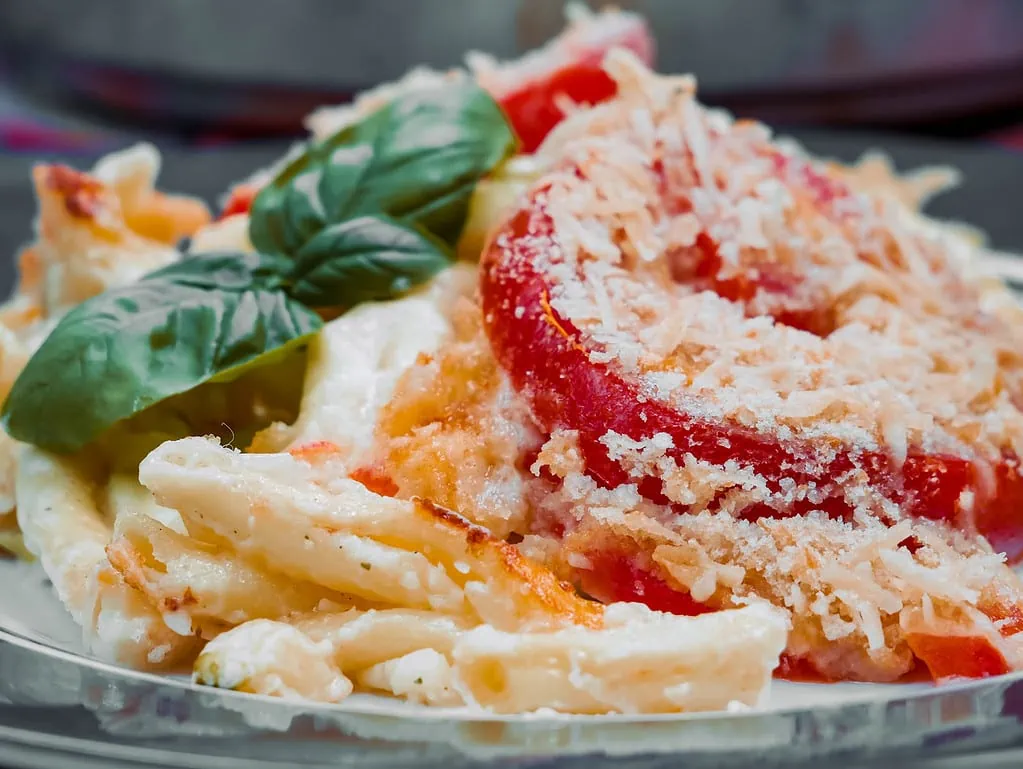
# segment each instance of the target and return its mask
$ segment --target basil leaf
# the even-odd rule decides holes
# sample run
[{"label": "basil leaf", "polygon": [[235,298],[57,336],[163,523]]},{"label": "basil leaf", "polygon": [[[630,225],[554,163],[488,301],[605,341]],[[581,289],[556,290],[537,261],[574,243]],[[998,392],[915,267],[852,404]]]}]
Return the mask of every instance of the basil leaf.
[{"label": "basil leaf", "polygon": [[207,381],[230,381],[254,367],[305,344],[322,325],[320,317],[279,290],[275,259],[253,254],[206,254],[187,259],[144,277],[140,282],[104,293],[77,306],[64,317],[22,371],[3,406],[3,426],[12,437],[57,452],[73,452],[90,443],[115,424]]},{"label": "basil leaf", "polygon": [[265,354],[242,366],[230,370],[230,382],[216,377],[190,390],[170,397],[139,413],[117,423],[89,445],[89,454],[107,458],[114,469],[133,472],[149,452],[165,441],[196,435],[215,435],[226,445],[241,448],[248,447],[257,432],[275,422],[291,424],[298,418],[308,357],[306,348],[298,344],[283,347]]},{"label": "basil leaf", "polygon": [[282,288],[284,282],[283,278],[291,268],[291,261],[278,255],[231,252],[203,252],[168,265],[144,276],[142,281],[167,280],[178,285],[211,290],[237,291],[255,287],[271,290]]},{"label": "basil leaf", "polygon": [[452,248],[464,225],[470,197],[477,182],[516,150],[516,138],[500,108],[489,94],[468,78],[456,82],[404,94],[360,122],[347,127],[325,141],[308,145],[305,152],[292,159],[254,201],[250,221],[250,239],[259,250],[295,256],[324,227],[361,216],[386,214],[410,226],[430,232]]},{"label": "basil leaf", "polygon": [[435,239],[384,216],[363,216],[328,227],[310,240],[296,254],[293,268],[289,276],[289,295],[308,306],[321,307],[336,305],[350,307],[361,302],[385,299],[403,294],[450,264],[446,247]]}]

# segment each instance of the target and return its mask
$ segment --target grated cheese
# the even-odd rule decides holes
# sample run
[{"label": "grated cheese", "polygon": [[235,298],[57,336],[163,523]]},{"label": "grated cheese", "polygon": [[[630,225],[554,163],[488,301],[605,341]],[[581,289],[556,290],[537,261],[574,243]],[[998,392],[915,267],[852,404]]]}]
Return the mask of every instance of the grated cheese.
[{"label": "grated cheese", "polygon": [[[779,171],[771,157],[796,158],[771,142],[765,128],[711,114],[696,102],[691,78],[656,78],[625,53],[611,55],[607,67],[619,81],[619,99],[568,118],[552,136],[559,168],[538,181],[538,206],[554,222],[553,236],[535,236],[535,256],[555,279],[551,307],[578,327],[594,362],[610,362],[645,383],[648,395],[710,419],[733,420],[774,436],[837,441],[865,451],[882,447],[900,461],[910,446],[988,460],[1023,449],[1023,359],[1018,352],[1023,332],[987,309],[1003,287],[973,280],[961,267],[975,248],[924,221],[897,198],[848,192],[830,207],[809,200],[798,170]],[[780,267],[802,277],[789,294],[759,291],[747,302],[734,302],[664,276],[685,266],[701,231],[715,240],[724,278],[759,274],[760,269]],[[834,309],[834,327],[820,335],[773,321],[770,315],[811,305]],[[830,183],[842,185],[824,166],[809,166]]]},{"label": "grated cheese", "polygon": [[[639,497],[633,484],[606,490],[562,457],[574,454],[572,433],[558,432],[544,446],[533,469],[537,475],[542,467],[557,476],[562,484],[545,495],[533,521],[539,530],[554,524],[568,528],[556,546],[531,545],[530,552],[569,578],[592,568],[591,557],[608,549],[630,554],[640,568],[651,559],[677,587],[708,606],[722,608],[765,599],[789,612],[793,626],[787,653],[808,659],[823,675],[873,681],[895,680],[910,670],[914,660],[905,640],[908,631],[987,636],[1016,665],[1023,661],[1020,651],[999,637],[997,621],[976,610],[977,605],[1017,605],[1023,598],[1019,579],[986,544],[934,522],[905,519],[891,525],[873,515],[842,522],[817,513],[797,517],[742,520],[723,510],[678,514]],[[619,457],[636,450],[635,441],[606,439]],[[918,544],[913,552],[905,545],[913,540]]]}]

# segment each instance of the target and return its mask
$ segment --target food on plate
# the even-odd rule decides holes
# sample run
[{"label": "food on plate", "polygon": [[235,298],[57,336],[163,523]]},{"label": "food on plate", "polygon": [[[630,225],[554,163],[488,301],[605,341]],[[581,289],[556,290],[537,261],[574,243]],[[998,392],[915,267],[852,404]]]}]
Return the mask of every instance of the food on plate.
[{"label": "food on plate", "polygon": [[[989,310],[988,295],[1004,291],[969,279],[958,261],[965,257],[899,206],[860,195],[801,156],[783,153],[759,125],[729,121],[696,105],[689,80],[657,78],[622,56],[609,63],[619,75],[620,99],[559,126],[562,155],[491,241],[481,267],[482,316],[491,350],[563,464],[567,453],[598,487],[634,491],[619,513],[578,519],[578,504],[549,512],[548,531],[565,542],[560,552],[598,563],[572,569],[603,600],[635,597],[628,580],[606,580],[610,560],[685,585],[696,603],[718,608],[747,593],[793,604],[794,634],[788,653],[826,677],[886,680],[908,673],[914,657],[930,663],[919,635],[986,637],[1009,658],[992,667],[1009,670],[1015,644],[1000,639],[999,612],[1018,601],[1017,579],[981,546],[978,534],[1014,561],[1023,555],[1023,482],[1019,470],[1023,360],[1017,352],[1023,333],[1012,317]],[[777,568],[794,541],[807,559],[825,558],[827,569],[808,564]],[[879,525],[903,535],[878,546],[866,533]],[[820,579],[822,599],[794,592]],[[629,516],[646,499],[665,511]],[[547,470],[567,481],[566,473],[550,463]]]},{"label": "food on plate", "polygon": [[[19,284],[13,296],[0,307],[0,394],[6,397],[27,360],[68,309],[84,299],[138,280],[141,276],[178,258],[174,245],[183,236],[191,234],[211,221],[205,203],[188,197],[166,195],[154,190],[161,157],[152,145],[142,144],[104,157],[89,174],[60,165],[38,165],[32,174],[39,206],[38,238],[18,255]],[[0,436],[0,528],[13,519],[15,503],[16,444],[5,431]],[[0,546],[12,552],[22,549],[17,534],[7,531]]]},{"label": "food on plate", "polygon": [[158,669],[170,667],[194,652],[198,639],[191,635],[174,632],[162,618],[161,608],[148,601],[142,592],[134,590],[109,561],[106,554],[112,535],[110,524],[96,503],[97,491],[86,468],[77,465],[75,460],[55,456],[24,445],[18,453],[17,490],[18,519],[27,549],[38,558],[58,597],[76,622],[81,626],[89,648],[97,654],[138,667]]},{"label": "food on plate", "polygon": [[41,211],[38,239],[22,253],[20,289],[0,313],[0,384],[5,390],[0,484],[0,546],[20,533],[95,654],[144,669],[190,670],[198,684],[331,703],[368,691],[435,707],[465,706],[497,712],[667,713],[757,706],[775,676],[882,682],[925,673],[936,681],[993,676],[1023,668],[1023,586],[1010,566],[1023,558],[1023,357],[1023,312],[1007,288],[984,271],[985,248],[971,230],[926,219],[918,206],[954,178],[939,168],[901,177],[876,156],[853,168],[816,160],[761,126],[700,105],[693,78],[653,74],[651,37],[638,16],[614,11],[576,17],[562,36],[516,63],[471,57],[467,70],[421,71],[310,118],[311,139],[230,190],[216,221],[197,202],[153,191],[158,156],[146,146],[103,160],[91,174],[45,165],[35,171]]},{"label": "food on plate", "polygon": [[[467,55],[467,67],[474,80],[490,94],[499,105],[514,129],[524,153],[533,153],[548,134],[575,105],[600,103],[615,95],[616,83],[603,69],[604,54],[615,48],[630,50],[646,63],[652,64],[655,53],[654,40],[643,19],[635,14],[608,12],[592,15],[582,9],[573,9],[570,13],[571,22],[563,33],[540,48],[514,61],[498,62],[488,55],[476,52]],[[308,118],[307,126],[314,135],[323,137],[333,134],[354,118],[380,108],[401,93],[464,76],[462,71],[439,72],[417,67],[397,83],[384,85],[359,96],[353,104],[319,109]],[[234,210],[241,205],[246,193],[244,186],[231,195]]]}]

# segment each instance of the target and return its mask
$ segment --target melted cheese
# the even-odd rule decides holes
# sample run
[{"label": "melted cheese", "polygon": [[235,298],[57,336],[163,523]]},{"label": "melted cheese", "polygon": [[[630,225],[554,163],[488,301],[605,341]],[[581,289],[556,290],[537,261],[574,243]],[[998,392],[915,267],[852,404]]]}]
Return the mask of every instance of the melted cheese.
[{"label": "melted cheese", "polygon": [[449,310],[456,298],[467,293],[474,283],[475,270],[467,265],[458,265],[445,271],[419,292],[392,302],[363,304],[329,323],[312,344],[299,420],[285,435],[292,445],[328,440],[340,447],[354,465],[371,445],[380,409],[390,398],[399,378],[422,355],[433,353],[452,333]]}]

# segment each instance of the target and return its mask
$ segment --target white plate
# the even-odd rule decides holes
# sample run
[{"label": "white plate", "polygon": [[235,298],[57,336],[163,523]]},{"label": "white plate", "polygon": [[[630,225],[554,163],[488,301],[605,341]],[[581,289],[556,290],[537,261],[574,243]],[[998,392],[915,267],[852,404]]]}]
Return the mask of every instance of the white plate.
[{"label": "white plate", "polygon": [[[12,631],[23,637],[76,655],[89,656],[81,642],[81,632],[55,597],[39,565],[0,560],[0,584],[5,586],[0,593],[0,629]],[[797,708],[806,709],[820,705],[905,696],[932,689],[932,685],[924,683],[883,685],[850,683],[826,684],[798,683],[775,681],[768,698],[757,710],[768,711]],[[388,698],[369,695],[355,695],[357,699],[395,713],[420,712],[427,709]],[[455,714],[471,715],[471,711],[459,708],[445,710],[449,717]]]},{"label": "white plate", "polygon": [[[205,766],[214,754],[221,755],[217,767],[287,766],[463,767],[478,764],[520,766],[522,758],[558,758],[566,768],[584,756],[587,769],[620,764],[635,768],[669,766],[685,755],[685,767],[741,765],[756,755],[759,767],[773,758],[788,766],[811,758],[818,768],[829,755],[849,767],[849,760],[906,752],[916,757],[991,749],[1023,742],[1023,675],[938,687],[927,684],[900,685],[775,683],[769,701],[751,711],[663,716],[612,716],[586,717],[545,714],[495,716],[466,709],[429,709],[375,696],[357,695],[339,705],[290,702],[193,686],[185,676],[158,677],[108,665],[85,654],[78,629],[63,610],[38,566],[7,561],[0,563],[0,761],[27,761],[26,766],[53,766],[64,755],[73,767],[82,766],[83,755],[96,755],[97,766]],[[7,702],[37,706],[34,711],[2,705]],[[36,713],[36,722],[23,723],[28,712]]]}]

